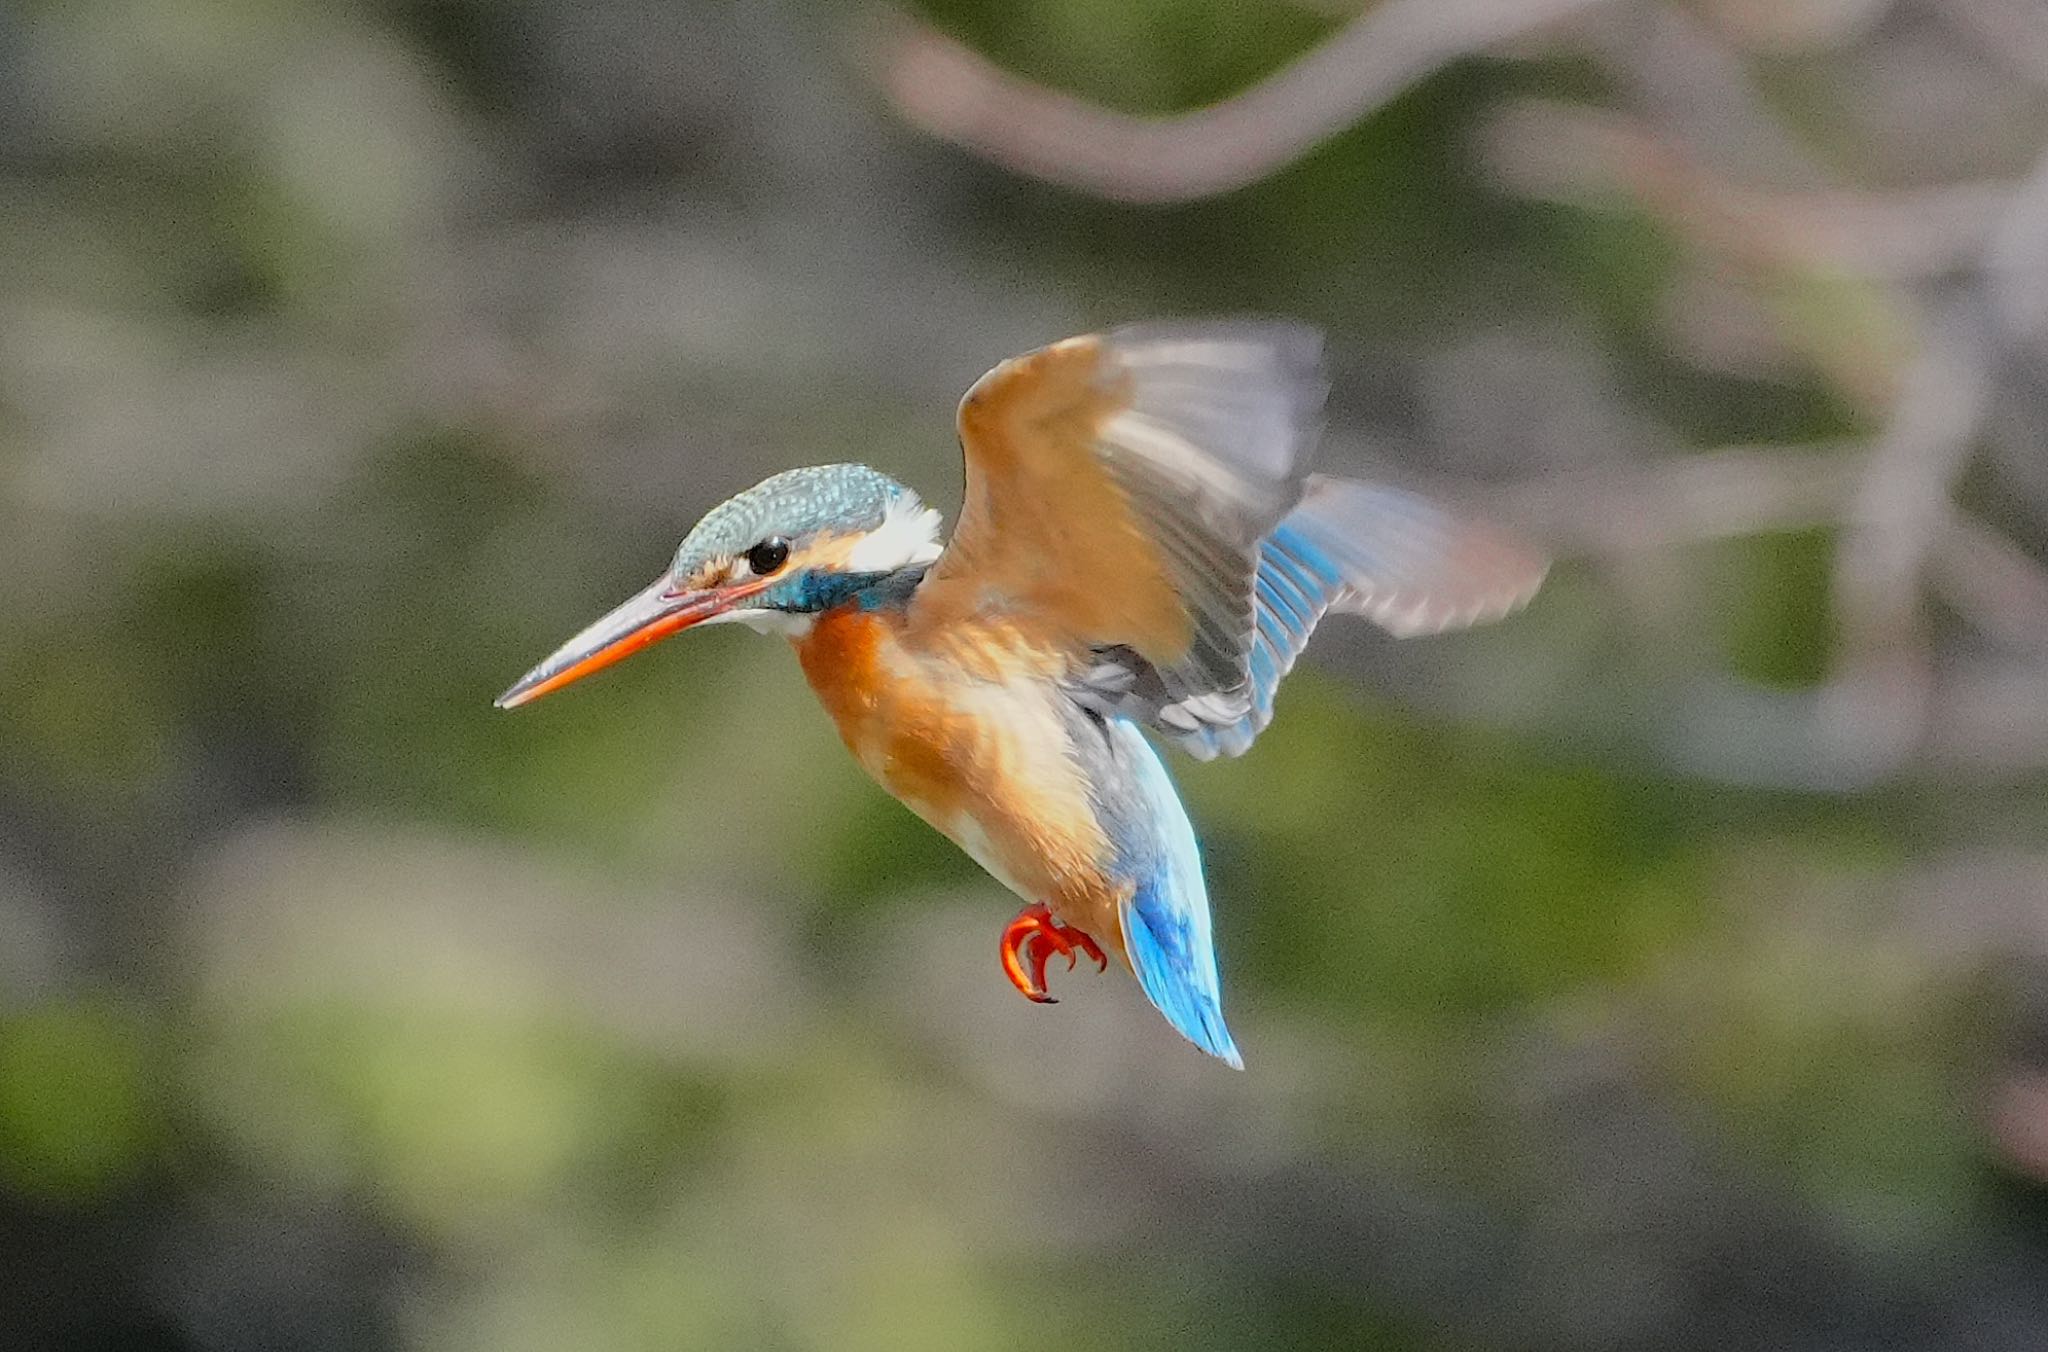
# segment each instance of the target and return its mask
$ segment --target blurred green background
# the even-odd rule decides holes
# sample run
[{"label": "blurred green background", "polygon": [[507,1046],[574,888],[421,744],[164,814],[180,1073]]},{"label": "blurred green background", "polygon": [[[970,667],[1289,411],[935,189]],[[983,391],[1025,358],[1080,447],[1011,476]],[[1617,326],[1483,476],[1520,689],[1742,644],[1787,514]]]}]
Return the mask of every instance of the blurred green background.
[{"label": "blurred green background", "polygon": [[[1605,1349],[2039,1349],[2048,1338],[2048,172],[2048,14],[2018,0],[933,0],[913,12],[779,0],[44,0],[0,11],[0,1346],[39,1349]],[[1403,643],[1335,624],[1282,694],[1278,722],[1244,761],[1175,766],[1205,844],[1242,1076],[1185,1048],[1124,978],[1059,980],[1057,1009],[1020,1002],[994,964],[1011,899],[859,774],[780,645],[726,630],[674,645],[513,718],[489,701],[553,644],[652,576],[699,512],[775,468],[855,458],[954,502],[953,401],[987,365],[1042,341],[1135,317],[1243,311],[1296,314],[1331,332],[1330,466],[1440,484],[1552,545],[1562,562],[1533,610],[1496,630]],[[1240,95],[1233,124],[1171,118]]]}]

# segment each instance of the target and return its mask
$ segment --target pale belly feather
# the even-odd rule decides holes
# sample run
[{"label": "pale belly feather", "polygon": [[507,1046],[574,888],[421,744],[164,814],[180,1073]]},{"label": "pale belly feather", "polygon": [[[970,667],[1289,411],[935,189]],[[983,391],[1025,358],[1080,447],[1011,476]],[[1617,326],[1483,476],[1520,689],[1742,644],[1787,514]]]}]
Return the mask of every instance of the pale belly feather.
[{"label": "pale belly feather", "polygon": [[1001,682],[963,678],[938,660],[904,651],[886,622],[865,616],[833,617],[796,642],[807,676],[856,758],[873,777],[1021,899],[1048,904],[1058,919],[1080,927],[1113,951],[1122,952],[1120,909],[1128,893],[1108,865],[1114,852],[1099,820],[1054,687],[1032,675]]}]

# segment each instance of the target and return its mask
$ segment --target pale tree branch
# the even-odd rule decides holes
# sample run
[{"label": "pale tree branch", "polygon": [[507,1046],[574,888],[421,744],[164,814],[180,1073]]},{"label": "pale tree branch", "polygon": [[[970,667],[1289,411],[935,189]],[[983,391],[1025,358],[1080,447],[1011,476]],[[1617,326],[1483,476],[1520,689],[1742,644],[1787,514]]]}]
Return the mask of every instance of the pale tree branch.
[{"label": "pale tree branch", "polygon": [[1129,115],[1041,86],[1004,71],[965,45],[901,13],[884,23],[878,75],[884,93],[905,120],[1009,170],[1111,200],[1136,203],[1180,203],[1225,193],[1265,178],[1456,59],[1473,56],[1600,4],[1604,0],[1388,0],[1371,8],[1310,53],[1235,97],[1183,114],[1149,117]]},{"label": "pale tree branch", "polygon": [[1949,521],[1936,542],[1930,560],[1931,579],[1941,595],[1974,629],[2005,647],[2039,658],[2048,657],[2048,572],[2014,542],[1983,523],[1958,513]]},{"label": "pale tree branch", "polygon": [[1964,316],[1954,313],[1927,327],[1920,352],[1904,375],[1896,413],[1873,446],[1837,552],[1833,592],[1840,644],[1837,668],[1823,692],[1822,717],[1845,752],[1865,757],[1872,775],[1891,770],[1909,754],[1925,728],[1933,683],[1932,659],[1921,606],[1929,563],[1953,514],[1952,487],[1965,465],[1988,410],[1991,386],[1981,342]]},{"label": "pale tree branch", "polygon": [[1650,552],[1721,539],[1839,524],[1865,472],[1869,448],[1857,442],[1808,447],[1734,447],[1675,456],[1655,462],[1545,478],[1495,494],[1491,506],[1503,518],[1562,553],[1610,554]]},{"label": "pale tree branch", "polygon": [[1918,277],[1974,267],[2015,196],[2015,185],[1998,181],[1967,182],[1891,192],[1766,190],[1730,181],[1699,164],[1688,152],[1622,115],[1529,98],[1506,105],[1487,123],[1482,140],[1487,165],[1503,188],[1521,197],[1583,205],[1607,198],[1638,203],[1704,247],[1755,265],[1832,266],[1880,277]]},{"label": "pale tree branch", "polygon": [[1632,102],[1655,120],[1664,135],[1691,148],[1720,171],[1750,181],[1815,188],[1834,187],[1835,176],[1766,105],[1743,55],[1688,6],[1639,4],[1579,30],[1582,43],[1616,76]]},{"label": "pale tree branch", "polygon": [[2048,9],[2036,0],[1946,0],[1940,9],[1986,56],[2001,63],[2009,71],[2035,83],[2048,87]]}]

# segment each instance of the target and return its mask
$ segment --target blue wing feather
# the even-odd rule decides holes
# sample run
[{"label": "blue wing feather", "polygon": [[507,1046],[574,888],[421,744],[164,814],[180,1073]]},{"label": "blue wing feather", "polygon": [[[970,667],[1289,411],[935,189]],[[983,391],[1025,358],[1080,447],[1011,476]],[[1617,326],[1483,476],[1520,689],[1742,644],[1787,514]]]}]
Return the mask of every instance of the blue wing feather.
[{"label": "blue wing feather", "polygon": [[1182,745],[1201,758],[1241,754],[1271,720],[1278,685],[1292,667],[1319,620],[1344,588],[1343,577],[1290,519],[1263,542],[1254,590],[1254,640],[1250,656],[1251,706],[1243,718],[1229,725],[1201,727],[1181,737]]},{"label": "blue wing feather", "polygon": [[1499,617],[1528,599],[1545,573],[1543,557],[1492,530],[1459,518],[1417,494],[1383,485],[1313,475],[1301,504],[1262,541],[1253,591],[1253,633],[1248,665],[1251,686],[1248,712],[1232,723],[1191,728],[1163,727],[1197,758],[1242,754],[1271,720],[1275,693],[1322,617],[1331,610],[1361,614],[1398,636],[1434,632]]}]

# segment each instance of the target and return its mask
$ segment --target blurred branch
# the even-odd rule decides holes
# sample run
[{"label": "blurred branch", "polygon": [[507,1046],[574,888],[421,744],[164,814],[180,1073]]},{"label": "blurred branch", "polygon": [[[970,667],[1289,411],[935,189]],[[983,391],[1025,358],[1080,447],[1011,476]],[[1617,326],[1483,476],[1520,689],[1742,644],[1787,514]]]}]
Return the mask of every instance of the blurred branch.
[{"label": "blurred branch", "polygon": [[1230,192],[1273,173],[1442,67],[1594,6],[1603,0],[1389,0],[1370,9],[1300,59],[1235,97],[1184,114],[1154,117],[1132,116],[1026,81],[904,13],[889,15],[882,41],[878,79],[889,100],[906,120],[1009,170],[1109,199],[1137,203],[1178,203]]},{"label": "blurred branch", "polygon": [[1671,139],[1693,147],[1723,171],[1750,178],[1814,187],[1832,182],[1833,176],[1769,107],[1757,89],[1743,55],[1688,7],[1649,4],[1615,12],[1606,22],[1582,28],[1582,41]]},{"label": "blurred branch", "polygon": [[2048,762],[2048,674],[2038,665],[1999,664],[1979,662],[1944,676],[1941,699],[1930,705],[1919,760],[1952,774],[1962,772],[1980,781],[2036,777]]},{"label": "blurred branch", "polygon": [[2011,183],[1970,182],[1882,193],[1848,190],[1779,193],[1734,183],[1706,169],[1682,148],[1627,118],[1546,100],[1527,99],[1504,107],[1483,130],[1484,159],[1505,190],[1527,198],[1584,205],[1589,198],[1618,198],[1641,204],[1700,245],[1757,265],[1833,266],[1882,277],[1916,277],[1974,266],[2015,194]]},{"label": "blurred branch", "polygon": [[1981,343],[1964,316],[1952,313],[1922,336],[1922,350],[1905,374],[1896,413],[1873,447],[1836,556],[1833,594],[1840,636],[1838,667],[1823,694],[1821,716],[1841,742],[1869,757],[1872,769],[1889,768],[1907,754],[1925,727],[1933,678],[1931,653],[1921,620],[1921,595],[1931,557],[1953,512],[1952,485],[1964,466],[1988,410],[1991,388]]},{"label": "blurred branch", "polygon": [[[1802,298],[1774,288],[1851,271],[1882,285],[1950,275],[1972,279],[1967,296],[1928,319],[1906,286],[1884,286],[1873,296],[1897,316],[1854,347],[1806,352],[1841,387],[1891,411],[1884,432],[1866,448],[1841,448],[1786,479],[1779,456],[1718,457],[1697,483],[1661,465],[1640,485],[1576,486],[1622,508],[1615,522],[1573,506],[1583,542],[1635,548],[1800,524],[1840,526],[1833,593],[1840,638],[1836,671],[1814,696],[1728,690],[1692,702],[1688,743],[1721,772],[1753,780],[1845,789],[1914,763],[2006,773],[2048,760],[2048,719],[2041,712],[2048,676],[2035,666],[1968,655],[1938,668],[1922,602],[1930,585],[1980,634],[2036,663],[2048,649],[2048,571],[2010,540],[1956,511],[1952,491],[1989,416],[1996,387],[2048,327],[2048,159],[2023,181],[1956,183],[1906,193],[1761,189],[1707,169],[1689,149],[1697,125],[1720,126],[1718,141],[1746,144],[1747,87],[1740,67],[1701,51],[1687,20],[1631,41],[1625,26],[1592,37],[1666,112],[1662,131],[1607,113],[1529,99],[1502,110],[1485,131],[1486,156],[1504,186],[1527,197],[1581,203],[1607,198],[1649,212],[1706,257],[1727,261],[1732,284],[1767,304]],[[1978,21],[1996,17],[2022,54],[2048,43],[2048,14],[1988,0],[1963,0]],[[1676,103],[1650,75],[1673,62],[1693,79]],[[1901,367],[1892,351],[1907,332],[1917,355]],[[1796,309],[1769,325],[1765,328],[1796,335]],[[1705,100],[1717,116],[1673,118]],[[1690,50],[1680,58],[1656,49],[1674,37]],[[1668,503],[1706,493],[1709,505]]]},{"label": "blurred branch", "polygon": [[1946,0],[1941,9],[1980,51],[2018,76],[2048,87],[2048,10],[2036,0]]},{"label": "blurred branch", "polygon": [[1553,476],[1510,490],[1497,503],[1499,514],[1561,552],[1633,552],[1654,550],[1717,539],[1838,524],[1864,475],[1869,449],[1861,444],[1833,444],[1819,447],[1738,447],[1685,455],[1655,463],[1589,473]]},{"label": "blurred branch", "polygon": [[1836,52],[1869,34],[1894,6],[1897,0],[1774,0],[1770,4],[1752,0],[1706,0],[1696,7],[1717,32],[1746,51],[1765,56],[1810,55]]},{"label": "blurred branch", "polygon": [[2007,338],[2022,343],[2039,343],[2048,333],[2048,155],[2042,155],[2011,197],[2010,202],[1981,248],[1981,265],[1988,281],[1986,288],[1993,311]]},{"label": "blurred branch", "polygon": [[[1954,508],[1951,492],[1989,408],[1991,385],[1980,342],[1961,331],[1966,315],[1931,335],[1892,422],[1876,441],[1799,447],[1736,447],[1527,483],[1494,495],[1491,510],[1565,555],[1651,554],[1704,542],[1783,530],[1839,529],[1835,592],[1842,656],[1836,671],[1819,690],[1791,693],[1720,681],[1675,694],[1669,706],[1672,754],[1693,773],[1746,784],[1833,791],[1857,788],[1913,764],[1998,778],[2040,769],[2048,754],[2048,569],[2000,532]],[[1937,665],[1922,619],[1922,598],[1930,587],[2006,656],[1965,655]]]},{"label": "blurred branch", "polygon": [[1959,513],[1947,521],[1929,560],[1933,580],[1943,595],[1973,627],[2006,646],[2039,657],[2048,657],[2048,571],[2004,535]]}]

